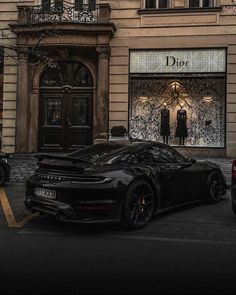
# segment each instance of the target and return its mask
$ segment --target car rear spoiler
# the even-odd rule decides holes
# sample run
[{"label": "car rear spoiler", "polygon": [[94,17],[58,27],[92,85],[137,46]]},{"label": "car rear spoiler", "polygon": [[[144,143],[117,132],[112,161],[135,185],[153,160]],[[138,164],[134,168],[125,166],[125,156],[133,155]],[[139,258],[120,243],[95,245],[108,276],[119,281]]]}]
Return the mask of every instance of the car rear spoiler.
[{"label": "car rear spoiler", "polygon": [[52,159],[65,160],[69,160],[73,162],[74,163],[81,162],[86,163],[90,163],[90,161],[82,159],[83,158],[72,157],[64,155],[58,155],[42,154],[38,154],[34,156],[38,159],[39,162],[43,160],[44,159]]}]

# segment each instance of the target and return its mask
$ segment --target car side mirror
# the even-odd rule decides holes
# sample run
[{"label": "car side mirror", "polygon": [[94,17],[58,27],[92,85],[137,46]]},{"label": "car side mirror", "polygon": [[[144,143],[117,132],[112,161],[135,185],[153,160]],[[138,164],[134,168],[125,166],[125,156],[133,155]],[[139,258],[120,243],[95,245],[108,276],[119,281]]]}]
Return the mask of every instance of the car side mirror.
[{"label": "car side mirror", "polygon": [[196,163],[196,159],[191,157],[186,159],[188,160],[187,161],[191,164],[195,164]]}]

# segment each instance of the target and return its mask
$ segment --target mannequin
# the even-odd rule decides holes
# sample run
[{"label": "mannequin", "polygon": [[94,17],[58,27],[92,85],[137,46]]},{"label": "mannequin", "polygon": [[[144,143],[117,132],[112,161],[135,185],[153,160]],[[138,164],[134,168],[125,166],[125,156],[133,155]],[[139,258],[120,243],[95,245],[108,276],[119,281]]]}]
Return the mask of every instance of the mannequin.
[{"label": "mannequin", "polygon": [[161,123],[160,134],[163,138],[163,142],[167,144],[168,144],[168,138],[170,135],[170,125],[169,121],[170,119],[169,110],[166,108],[167,104],[165,103],[162,105],[164,106],[162,110],[161,111]]},{"label": "mannequin", "polygon": [[180,145],[184,145],[185,138],[188,136],[187,127],[187,113],[185,109],[183,109],[183,103],[180,103],[180,108],[177,112],[177,124],[175,136],[179,138],[179,143]]}]

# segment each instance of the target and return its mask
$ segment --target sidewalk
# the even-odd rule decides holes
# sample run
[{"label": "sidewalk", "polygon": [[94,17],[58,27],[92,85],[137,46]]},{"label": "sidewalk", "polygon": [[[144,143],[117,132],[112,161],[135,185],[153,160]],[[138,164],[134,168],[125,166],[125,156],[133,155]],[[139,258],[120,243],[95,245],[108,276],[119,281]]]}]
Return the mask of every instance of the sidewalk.
[{"label": "sidewalk", "polygon": [[[11,171],[10,182],[25,182],[26,179],[31,175],[32,175],[37,167],[37,160],[33,154],[28,155],[24,155],[17,154],[13,155],[12,155],[8,162],[9,163],[11,167]],[[214,158],[196,157],[196,159],[201,161],[204,160],[208,160],[212,162],[217,163],[221,168],[226,178],[227,184],[230,184],[231,178],[231,171],[232,159],[230,158]]]}]

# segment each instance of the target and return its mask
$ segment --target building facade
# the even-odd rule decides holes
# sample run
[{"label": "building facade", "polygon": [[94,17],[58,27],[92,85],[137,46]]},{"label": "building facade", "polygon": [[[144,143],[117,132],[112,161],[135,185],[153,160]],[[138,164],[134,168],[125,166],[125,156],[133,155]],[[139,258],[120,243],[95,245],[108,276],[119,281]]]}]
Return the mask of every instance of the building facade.
[{"label": "building facade", "polygon": [[[130,137],[151,140],[164,141],[190,155],[236,156],[236,9],[230,0],[106,0],[92,1],[85,0],[59,1],[11,1],[0,2],[1,20],[1,27],[8,30],[2,30],[2,70],[0,74],[2,78],[2,152],[71,151],[78,147],[108,140],[111,127],[123,125],[127,128]],[[18,49],[15,54],[12,48]]]}]

